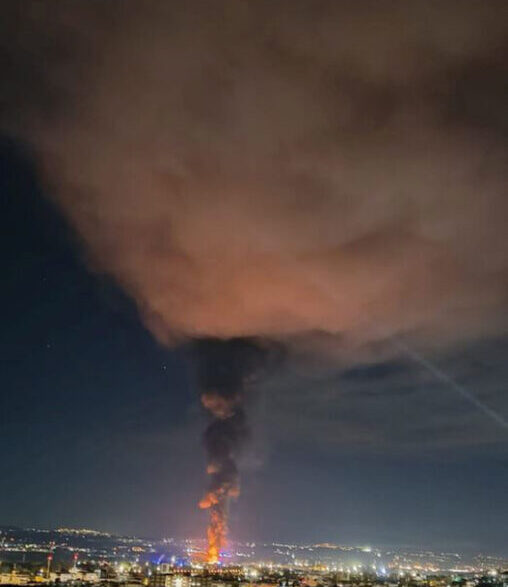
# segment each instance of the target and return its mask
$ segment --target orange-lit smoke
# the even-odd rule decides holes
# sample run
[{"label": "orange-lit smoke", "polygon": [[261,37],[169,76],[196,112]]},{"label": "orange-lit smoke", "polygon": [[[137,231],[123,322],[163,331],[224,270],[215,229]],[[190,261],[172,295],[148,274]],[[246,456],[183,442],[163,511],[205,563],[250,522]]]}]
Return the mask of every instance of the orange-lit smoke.
[{"label": "orange-lit smoke", "polygon": [[204,408],[210,412],[216,417],[222,419],[229,417],[233,414],[234,408],[237,398],[234,397],[230,398],[226,398],[215,392],[204,392],[201,397],[201,401]]},{"label": "orange-lit smoke", "polygon": [[2,2],[12,7],[1,42],[8,68],[0,123],[35,147],[51,194],[78,233],[93,267],[114,277],[135,300],[147,327],[163,342],[200,337],[284,337],[311,330],[330,332],[356,348],[400,333],[433,345],[506,332],[508,249],[506,245],[506,112],[503,87],[506,46],[506,23],[497,17],[506,2],[361,2],[301,2],[231,1],[185,3],[124,1],[120,12],[116,3],[63,2],[49,12],[41,2]]},{"label": "orange-lit smoke", "polygon": [[207,457],[208,491],[199,504],[200,508],[209,510],[208,541],[207,562],[212,563],[218,562],[227,542],[229,502],[231,498],[236,498],[240,495],[239,476],[236,460],[240,449],[248,436],[243,401],[246,381],[259,365],[260,360],[265,360],[265,354],[254,340],[243,338],[224,341],[217,339],[206,339],[196,343],[195,349],[198,360],[198,372],[201,389],[201,401],[210,418],[204,437],[204,441]]},{"label": "orange-lit smoke", "polygon": [[[209,509],[209,522],[207,530],[207,537],[208,543],[206,560],[210,564],[218,563],[222,552],[226,546],[228,529],[227,520],[228,503],[229,497],[239,497],[239,487],[235,467],[230,473],[224,475],[222,459],[214,460],[214,456],[209,453],[209,460],[206,470],[210,478],[210,489],[199,503],[200,509]],[[202,405],[212,416],[215,420],[222,421],[233,417],[238,398],[236,396],[224,397],[216,392],[204,392],[201,397]],[[233,464],[233,456],[231,452],[224,457]]]},{"label": "orange-lit smoke", "polygon": [[200,501],[199,506],[203,509],[209,509],[209,522],[207,530],[207,535],[208,543],[206,561],[211,564],[215,564],[219,562],[219,558],[227,543],[227,501],[230,495],[226,493],[216,493],[210,492]]}]

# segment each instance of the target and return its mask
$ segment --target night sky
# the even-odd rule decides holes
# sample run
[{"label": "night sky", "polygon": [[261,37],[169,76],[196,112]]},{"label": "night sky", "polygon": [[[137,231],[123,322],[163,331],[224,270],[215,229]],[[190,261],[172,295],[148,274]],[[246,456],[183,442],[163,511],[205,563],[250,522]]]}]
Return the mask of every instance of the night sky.
[{"label": "night sky", "polygon": [[0,52],[6,85],[0,103],[0,229],[2,265],[0,352],[1,444],[0,524],[43,527],[76,526],[147,536],[204,536],[207,517],[197,506],[207,484],[202,440],[207,418],[200,405],[194,340],[254,336],[262,347],[280,353],[255,379],[245,401],[251,429],[249,443],[239,457],[242,493],[231,512],[231,536],[245,540],[334,541],[347,544],[404,545],[507,554],[508,484],[508,372],[506,194],[507,142],[505,66],[507,18],[503,3],[449,2],[441,9],[412,1],[407,8],[347,9],[346,4],[296,2],[294,12],[285,4],[223,3],[215,15],[199,2],[180,10],[155,1],[149,11],[130,1],[121,9],[83,2],[51,12],[45,3],[4,3]]}]

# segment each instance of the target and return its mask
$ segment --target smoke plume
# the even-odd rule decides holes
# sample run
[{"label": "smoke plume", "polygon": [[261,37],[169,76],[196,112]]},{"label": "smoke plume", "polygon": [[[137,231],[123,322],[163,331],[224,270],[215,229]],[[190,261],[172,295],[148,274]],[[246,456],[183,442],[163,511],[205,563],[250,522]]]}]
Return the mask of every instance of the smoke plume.
[{"label": "smoke plume", "polygon": [[[4,2],[1,41],[5,89],[0,102],[2,127],[34,146],[51,194],[82,239],[92,268],[112,275],[136,301],[145,324],[163,343],[204,338],[267,337],[283,340],[302,332],[321,331],[340,338],[353,362],[360,349],[400,333],[434,347],[506,332],[508,268],[506,179],[508,122],[506,115],[507,20],[505,2],[446,1],[343,2],[322,0],[178,2],[125,0],[121,2]],[[229,496],[238,491],[233,451],[245,433],[240,370],[218,376],[205,357],[202,363],[203,404],[212,418],[205,440],[209,456],[210,497],[202,502],[221,520]],[[207,341],[212,357],[230,347]]]},{"label": "smoke plume", "polygon": [[204,436],[204,441],[207,457],[207,472],[209,476],[209,485],[207,493],[200,502],[200,507],[210,511],[210,521],[208,529],[208,545],[207,562],[217,564],[220,555],[226,545],[228,504],[230,498],[238,497],[240,490],[238,471],[236,459],[248,436],[248,430],[244,408],[244,395],[246,387],[263,363],[266,351],[252,339],[242,338],[225,340],[217,339],[203,339],[196,342],[194,348],[197,359],[197,368],[202,404],[209,414],[210,420]]}]

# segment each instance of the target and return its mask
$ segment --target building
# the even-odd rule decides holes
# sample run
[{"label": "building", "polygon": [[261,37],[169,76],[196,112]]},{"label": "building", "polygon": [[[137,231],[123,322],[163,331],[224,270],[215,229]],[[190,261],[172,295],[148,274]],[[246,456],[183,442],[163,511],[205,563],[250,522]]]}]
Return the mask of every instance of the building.
[{"label": "building", "polygon": [[0,585],[26,585],[31,582],[31,576],[26,573],[19,573],[15,571],[8,573],[0,573]]}]

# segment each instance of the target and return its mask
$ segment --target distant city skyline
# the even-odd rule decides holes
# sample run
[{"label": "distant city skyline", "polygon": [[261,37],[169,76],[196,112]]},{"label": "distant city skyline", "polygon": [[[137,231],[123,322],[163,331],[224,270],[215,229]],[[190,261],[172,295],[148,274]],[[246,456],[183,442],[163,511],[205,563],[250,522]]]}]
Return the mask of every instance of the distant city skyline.
[{"label": "distant city skyline", "polygon": [[[464,568],[477,565],[477,572],[482,567],[508,565],[508,553],[451,552],[420,545],[384,545],[335,543],[326,541],[313,543],[281,542],[269,540],[251,541],[231,540],[224,554],[224,560],[234,564],[242,561],[259,563],[268,559],[278,564],[315,564],[319,561],[345,568],[354,566],[368,568],[375,567],[381,569],[403,567],[407,565],[423,565],[435,571],[440,568],[450,570],[454,565],[463,564]],[[141,556],[153,557],[157,560],[173,563],[175,558],[181,560],[182,564],[193,560],[195,556],[206,553],[207,537],[166,536],[162,537],[125,535],[88,528],[23,528],[0,525],[0,552],[9,553],[24,552],[31,553],[57,552],[65,559],[77,552],[82,552],[82,558],[93,557],[95,548],[99,552],[103,551],[108,557]],[[118,553],[119,544],[123,544],[124,553]]]}]

